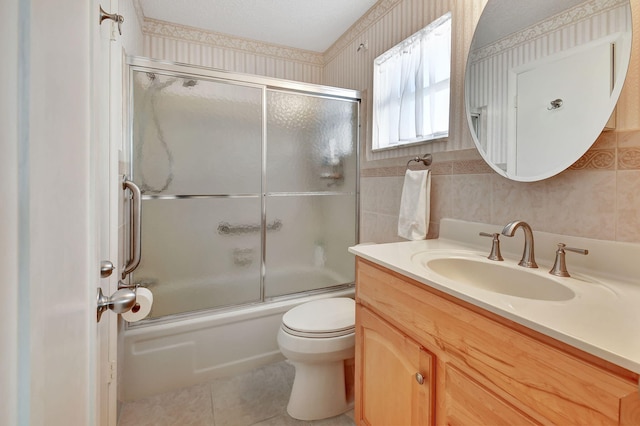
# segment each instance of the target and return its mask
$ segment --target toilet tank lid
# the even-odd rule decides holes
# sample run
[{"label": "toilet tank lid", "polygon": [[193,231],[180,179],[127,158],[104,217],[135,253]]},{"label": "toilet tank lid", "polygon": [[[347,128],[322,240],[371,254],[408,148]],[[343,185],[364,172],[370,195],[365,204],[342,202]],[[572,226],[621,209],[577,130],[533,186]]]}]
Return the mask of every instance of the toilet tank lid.
[{"label": "toilet tank lid", "polygon": [[317,333],[322,333],[345,330],[354,328],[355,324],[355,301],[350,298],[327,298],[308,302],[293,308],[284,314],[282,322],[287,327],[295,331]]}]

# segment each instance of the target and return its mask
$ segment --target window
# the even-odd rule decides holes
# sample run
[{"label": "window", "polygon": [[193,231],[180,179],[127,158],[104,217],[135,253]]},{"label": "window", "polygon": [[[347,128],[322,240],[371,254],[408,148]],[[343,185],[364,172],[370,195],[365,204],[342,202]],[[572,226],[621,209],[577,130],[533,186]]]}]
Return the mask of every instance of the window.
[{"label": "window", "polygon": [[373,151],[442,138],[448,136],[449,118],[451,41],[451,14],[448,13],[378,57],[374,60],[373,131]]}]

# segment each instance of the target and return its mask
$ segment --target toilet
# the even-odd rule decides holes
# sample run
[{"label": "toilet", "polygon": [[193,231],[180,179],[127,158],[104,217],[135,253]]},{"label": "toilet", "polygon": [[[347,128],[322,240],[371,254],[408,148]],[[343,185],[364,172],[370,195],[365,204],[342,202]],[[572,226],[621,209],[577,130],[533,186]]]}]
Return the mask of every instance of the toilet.
[{"label": "toilet", "polygon": [[287,411],[291,417],[301,420],[317,420],[335,416],[343,413],[350,409],[352,405],[346,398],[344,362],[355,356],[355,300],[348,298],[340,297],[316,300],[302,304],[293,308],[284,314],[281,326],[277,336],[278,345],[282,353],[295,367],[295,376]]}]

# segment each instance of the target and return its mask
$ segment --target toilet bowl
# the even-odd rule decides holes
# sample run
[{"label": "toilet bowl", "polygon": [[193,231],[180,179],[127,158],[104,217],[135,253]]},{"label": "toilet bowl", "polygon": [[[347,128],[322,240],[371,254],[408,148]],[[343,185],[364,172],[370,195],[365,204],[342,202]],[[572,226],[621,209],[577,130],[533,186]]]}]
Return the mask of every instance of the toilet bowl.
[{"label": "toilet bowl", "polygon": [[355,356],[355,301],[349,298],[328,298],[302,304],[285,313],[277,337],[278,344],[282,354],[295,366],[295,376],[287,411],[291,417],[301,420],[317,420],[342,414],[352,407],[346,397],[344,361]]}]

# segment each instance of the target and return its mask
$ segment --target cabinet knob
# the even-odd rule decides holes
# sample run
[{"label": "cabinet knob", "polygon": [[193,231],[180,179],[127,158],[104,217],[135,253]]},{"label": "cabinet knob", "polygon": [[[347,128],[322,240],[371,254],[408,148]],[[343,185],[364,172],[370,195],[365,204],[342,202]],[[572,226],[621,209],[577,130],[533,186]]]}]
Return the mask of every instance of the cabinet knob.
[{"label": "cabinet knob", "polygon": [[420,385],[424,384],[425,380],[424,376],[419,372],[418,371],[415,375],[415,378],[419,385],[420,383]]}]

